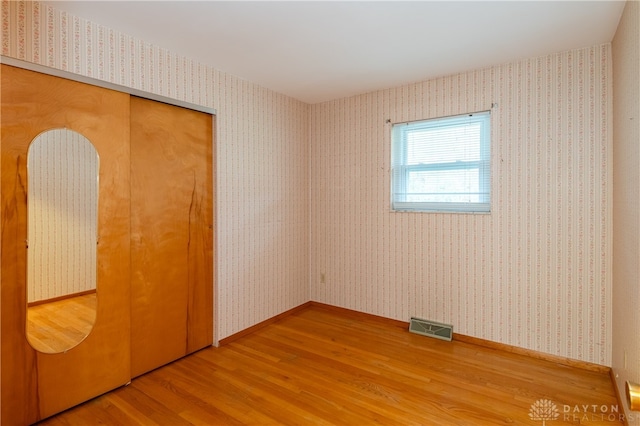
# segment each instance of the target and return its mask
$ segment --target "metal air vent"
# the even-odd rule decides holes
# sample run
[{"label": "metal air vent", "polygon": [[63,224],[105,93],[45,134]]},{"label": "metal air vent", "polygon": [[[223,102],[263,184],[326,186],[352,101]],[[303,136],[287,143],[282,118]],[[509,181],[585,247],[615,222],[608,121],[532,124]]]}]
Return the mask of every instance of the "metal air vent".
[{"label": "metal air vent", "polygon": [[448,341],[452,341],[453,330],[453,326],[432,321],[412,317],[410,321],[409,331],[414,333],[423,335]]}]

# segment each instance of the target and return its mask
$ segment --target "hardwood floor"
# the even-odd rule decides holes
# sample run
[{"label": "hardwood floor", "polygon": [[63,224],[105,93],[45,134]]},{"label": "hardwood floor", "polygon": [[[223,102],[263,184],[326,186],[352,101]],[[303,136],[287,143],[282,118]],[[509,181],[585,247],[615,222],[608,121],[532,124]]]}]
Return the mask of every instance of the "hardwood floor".
[{"label": "hardwood floor", "polygon": [[369,316],[313,305],[219,348],[210,347],[135,379],[130,384],[42,422],[43,425],[232,425],[241,424],[264,425],[488,425],[511,424],[556,426],[567,424],[612,425],[622,423],[613,386],[607,373],[592,371],[458,341],[448,342],[413,334],[398,323]]},{"label": "hardwood floor", "polygon": [[74,347],[82,341],[90,332],[95,322],[96,317],[97,299],[95,291],[91,293],[31,306],[27,310],[27,334],[30,344],[36,349],[45,353],[59,353]]}]

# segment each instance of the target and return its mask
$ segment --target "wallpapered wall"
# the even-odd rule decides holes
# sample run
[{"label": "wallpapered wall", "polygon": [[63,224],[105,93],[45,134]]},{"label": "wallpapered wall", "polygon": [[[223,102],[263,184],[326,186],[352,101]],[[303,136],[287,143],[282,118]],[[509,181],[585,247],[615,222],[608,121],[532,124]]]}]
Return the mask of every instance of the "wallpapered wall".
[{"label": "wallpapered wall", "polygon": [[41,133],[30,146],[28,154],[28,223],[27,302],[35,302],[88,291],[96,289],[96,268],[98,205],[98,184],[99,160],[94,147],[79,133],[59,129]]},{"label": "wallpapered wall", "polygon": [[309,180],[308,165],[308,105],[158,47],[35,2],[2,0],[1,51],[3,55],[210,107],[217,109],[216,181],[217,211],[217,309],[216,322],[217,338],[221,339],[309,300],[308,287]]},{"label": "wallpapered wall", "polygon": [[[620,395],[625,395],[624,388],[625,381],[640,382],[640,315],[638,311],[640,298],[640,116],[640,83],[638,79],[640,75],[640,3],[632,1],[627,3],[612,45],[613,61],[613,119],[614,133],[613,152],[614,170],[613,217],[614,221],[613,268],[613,327],[612,366],[617,377],[617,382]],[[633,413],[629,424],[640,425],[640,413]]]},{"label": "wallpapered wall", "polygon": [[[562,356],[608,365],[611,357],[611,135],[611,61],[609,44],[525,60],[311,106],[311,297],[315,300],[406,321],[413,316],[454,324],[454,332]],[[390,212],[390,123],[394,123],[492,109],[492,212],[485,215]]]}]

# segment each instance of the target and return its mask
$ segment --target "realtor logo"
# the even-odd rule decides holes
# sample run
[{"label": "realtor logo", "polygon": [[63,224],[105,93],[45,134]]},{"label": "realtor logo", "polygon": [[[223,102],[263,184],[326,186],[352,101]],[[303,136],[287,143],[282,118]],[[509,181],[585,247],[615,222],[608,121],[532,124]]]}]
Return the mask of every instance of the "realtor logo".
[{"label": "realtor logo", "polygon": [[542,421],[542,425],[545,426],[547,421],[556,420],[560,415],[557,407],[555,403],[550,400],[546,399],[540,399],[531,405],[529,412],[529,416],[531,420],[538,421]]}]

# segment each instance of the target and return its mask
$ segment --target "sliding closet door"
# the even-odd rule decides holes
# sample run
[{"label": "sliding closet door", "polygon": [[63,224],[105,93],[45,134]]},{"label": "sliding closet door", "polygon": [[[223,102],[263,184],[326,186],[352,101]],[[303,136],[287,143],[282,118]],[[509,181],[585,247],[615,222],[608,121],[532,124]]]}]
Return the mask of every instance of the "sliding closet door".
[{"label": "sliding closet door", "polygon": [[[129,247],[130,243],[129,196],[129,95],[1,64],[1,71],[1,221],[2,225],[0,310],[1,316],[1,423],[9,425],[29,424],[129,382],[130,378],[130,338]],[[27,255],[36,245],[27,240],[27,195],[33,188],[28,186],[27,155],[31,142],[42,133],[52,129],[81,133],[93,146],[99,157],[99,194],[97,202],[97,239],[90,242],[96,250],[95,275],[97,286],[97,308],[93,329],[78,345],[59,353],[42,353],[32,348],[27,340],[27,282],[32,280],[27,273]],[[83,220],[48,204],[43,206],[48,213],[41,216],[43,221],[56,217],[82,225]],[[54,265],[49,264],[35,272],[47,275]],[[50,327],[47,332],[52,340],[60,336]],[[62,173],[50,174],[50,180],[61,180]],[[67,139],[59,139],[62,144],[70,144]]]},{"label": "sliding closet door", "polygon": [[213,192],[212,166],[213,162],[213,117],[207,114],[131,96],[131,248],[132,276],[131,281],[132,305],[132,377],[137,376],[211,344],[213,340]]}]

